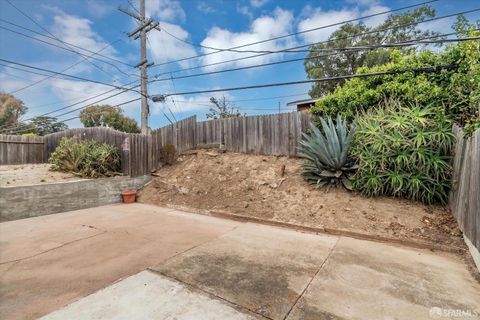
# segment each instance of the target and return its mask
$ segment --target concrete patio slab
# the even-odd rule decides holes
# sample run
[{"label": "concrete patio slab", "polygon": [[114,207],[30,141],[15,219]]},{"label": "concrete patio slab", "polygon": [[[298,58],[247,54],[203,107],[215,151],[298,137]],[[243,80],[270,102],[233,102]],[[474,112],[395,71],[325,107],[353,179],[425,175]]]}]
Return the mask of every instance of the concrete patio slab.
[{"label": "concrete patio slab", "polygon": [[[16,262],[0,263],[0,319],[33,319],[46,314],[105,287],[118,280],[141,271],[166,259],[221,235],[231,230],[240,223],[195,215],[188,217],[177,214],[168,214],[171,210],[145,205],[133,204],[131,205],[113,205],[9,222],[0,223],[0,252],[7,248],[10,253],[8,259],[18,260]],[[71,238],[69,230],[77,230],[79,224],[100,233],[85,233],[83,238]],[[65,245],[31,251],[29,247],[41,248],[43,244],[52,242]],[[41,225],[37,231],[36,224]]]},{"label": "concrete patio slab", "polygon": [[432,253],[422,250],[402,248],[378,243],[347,238],[341,238],[325,265],[313,281],[288,318],[288,320],[305,319],[363,319],[367,320],[402,319],[451,319],[445,315],[451,312],[450,316],[464,312],[464,317],[452,317],[452,319],[480,319],[480,284],[474,281],[462,262],[455,255]]},{"label": "concrete patio slab", "polygon": [[307,234],[273,227],[250,224],[246,224],[216,239],[151,268],[159,273],[193,286],[254,312],[272,319],[283,319],[295,303],[329,254],[338,239],[332,236]]},{"label": "concrete patio slab", "polygon": [[237,310],[227,303],[214,299],[202,293],[193,290],[179,283],[152,273],[148,271],[144,271],[125,279],[48,315],[40,319],[45,320],[63,320],[67,319],[84,320],[98,319],[135,320],[149,319],[154,320],[172,319],[181,320],[226,320],[253,320],[258,318],[254,316]]},{"label": "concrete patio slab", "polygon": [[218,314],[224,319],[408,319],[449,319],[448,314],[463,314],[464,319],[476,319],[480,308],[480,284],[472,277],[463,261],[455,255],[335,236],[318,235],[263,225],[237,222],[147,205],[134,204],[106,206],[10,222],[0,223],[0,250],[2,254],[0,265],[0,319],[35,319],[57,310],[61,310],[49,316],[64,319],[124,319],[132,319],[137,313],[141,318],[182,319],[214,318]]}]

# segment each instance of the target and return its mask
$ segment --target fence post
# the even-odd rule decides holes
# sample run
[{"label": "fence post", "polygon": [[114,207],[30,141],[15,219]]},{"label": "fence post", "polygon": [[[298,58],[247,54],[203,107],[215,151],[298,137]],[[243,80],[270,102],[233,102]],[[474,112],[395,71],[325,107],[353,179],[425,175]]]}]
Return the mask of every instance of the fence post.
[{"label": "fence post", "polygon": [[122,172],[123,173],[127,175],[131,175],[130,164],[130,135],[127,135],[124,139],[122,144],[121,151],[121,156],[122,162],[121,166]]}]

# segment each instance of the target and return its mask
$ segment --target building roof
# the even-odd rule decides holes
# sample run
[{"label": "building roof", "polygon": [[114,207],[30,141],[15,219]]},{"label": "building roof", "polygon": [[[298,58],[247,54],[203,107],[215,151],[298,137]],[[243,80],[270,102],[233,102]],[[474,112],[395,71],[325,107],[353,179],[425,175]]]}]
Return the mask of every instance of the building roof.
[{"label": "building roof", "polygon": [[319,99],[301,99],[303,100],[298,100],[289,102],[288,101],[287,106],[297,105],[310,103],[314,103]]}]

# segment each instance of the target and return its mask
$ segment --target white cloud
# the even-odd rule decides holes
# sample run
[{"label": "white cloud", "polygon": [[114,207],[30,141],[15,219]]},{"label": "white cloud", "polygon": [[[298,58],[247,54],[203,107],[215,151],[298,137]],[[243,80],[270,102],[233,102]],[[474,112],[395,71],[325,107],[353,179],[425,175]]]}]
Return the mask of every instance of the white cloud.
[{"label": "white cloud", "polygon": [[[307,17],[298,24],[298,31],[303,31],[316,28],[330,25],[357,18],[360,14],[357,8],[349,9],[345,9],[324,11],[319,8],[312,8],[308,6],[303,11],[303,15]],[[327,40],[331,33],[338,29],[339,25],[325,28],[302,34],[303,41],[309,43]]]},{"label": "white cloud", "polygon": [[[193,46],[172,37],[164,32],[151,32],[148,36],[151,47],[150,51],[153,56],[154,63],[159,63],[188,57],[197,55]],[[161,26],[170,33],[183,40],[188,40],[189,33],[180,26],[162,21]],[[188,67],[191,63],[188,61],[179,63],[183,67]]]},{"label": "white cloud", "polygon": [[104,16],[106,14],[116,8],[112,6],[113,3],[99,1],[97,0],[88,0],[85,2],[87,10],[90,15],[95,18],[100,18]]},{"label": "white cloud", "polygon": [[[234,47],[263,40],[282,35],[292,32],[294,19],[291,12],[278,8],[269,16],[261,16],[253,21],[248,31],[244,32],[234,32],[216,27],[212,28],[208,33],[206,38],[202,41],[201,45],[217,48],[227,48]],[[294,39],[290,38],[286,38],[277,41],[273,41],[246,47],[243,49],[260,50],[280,50],[294,45]],[[217,66],[206,67],[207,70],[215,70],[232,66],[243,66],[270,61],[279,55],[265,55],[259,57],[246,60],[239,60]],[[252,55],[252,53],[238,53],[225,51],[220,53],[206,56],[202,60],[202,64],[209,64],[221,61],[237,59],[244,56]],[[205,53],[213,50],[203,49]]]},{"label": "white cloud", "polygon": [[237,6],[237,12],[246,16],[251,20],[252,18],[253,20],[253,14],[248,6]]},{"label": "white cloud", "polygon": [[[73,44],[79,47],[88,49],[88,50],[96,52],[102,50],[101,53],[105,55],[113,56],[116,52],[114,48],[110,46],[106,48],[105,47],[109,44],[101,38],[92,28],[92,21],[63,13],[54,16],[54,24],[52,29],[54,34],[63,41]],[[89,53],[85,53],[85,55],[90,55]],[[75,50],[79,50],[76,47]]]},{"label": "white cloud", "polygon": [[[379,5],[373,5],[361,13],[361,16],[367,16],[372,15],[391,10],[390,8],[385,6]],[[378,15],[373,17],[362,20],[365,24],[366,25],[370,27],[374,27],[379,25],[389,16],[386,14],[381,14],[383,15]]]},{"label": "white cloud", "polygon": [[202,1],[198,3],[197,8],[198,10],[205,14],[209,14],[217,12],[216,11],[216,9],[215,9],[207,4],[207,3]]},{"label": "white cloud", "polygon": [[179,1],[173,0],[147,0],[146,3],[146,15],[152,17],[157,18],[163,21],[167,21],[171,22],[176,21],[185,21],[186,15]]},{"label": "white cloud", "polygon": [[250,0],[251,7],[252,6],[256,8],[259,8],[263,6],[270,1],[268,0]]}]

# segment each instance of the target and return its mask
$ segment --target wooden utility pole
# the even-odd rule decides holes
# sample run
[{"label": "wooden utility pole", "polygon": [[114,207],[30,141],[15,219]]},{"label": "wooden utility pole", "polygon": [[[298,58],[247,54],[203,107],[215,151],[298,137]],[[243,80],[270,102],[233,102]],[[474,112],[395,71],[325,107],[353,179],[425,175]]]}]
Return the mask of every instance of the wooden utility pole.
[{"label": "wooden utility pole", "polygon": [[[147,72],[147,62],[146,33],[145,28],[142,28],[140,32],[140,41],[141,61],[146,63],[142,63],[140,67],[141,69],[141,95],[142,93],[141,102],[141,134],[147,134],[148,126],[148,116],[149,112],[147,94],[148,77]],[[145,20],[145,0],[140,0],[140,11],[142,22]]]},{"label": "wooden utility pole", "polygon": [[153,63],[148,63],[147,56],[147,49],[146,45],[147,39],[147,34],[150,30],[155,29],[160,30],[159,23],[145,17],[145,0],[140,0],[140,4],[139,15],[132,12],[127,9],[121,7],[117,8],[122,12],[134,18],[139,22],[139,26],[129,33],[128,36],[136,39],[140,39],[140,62],[134,67],[139,67],[141,71],[141,130],[142,134],[148,134],[148,118],[149,114],[148,99],[148,77],[147,68],[153,65]]}]

